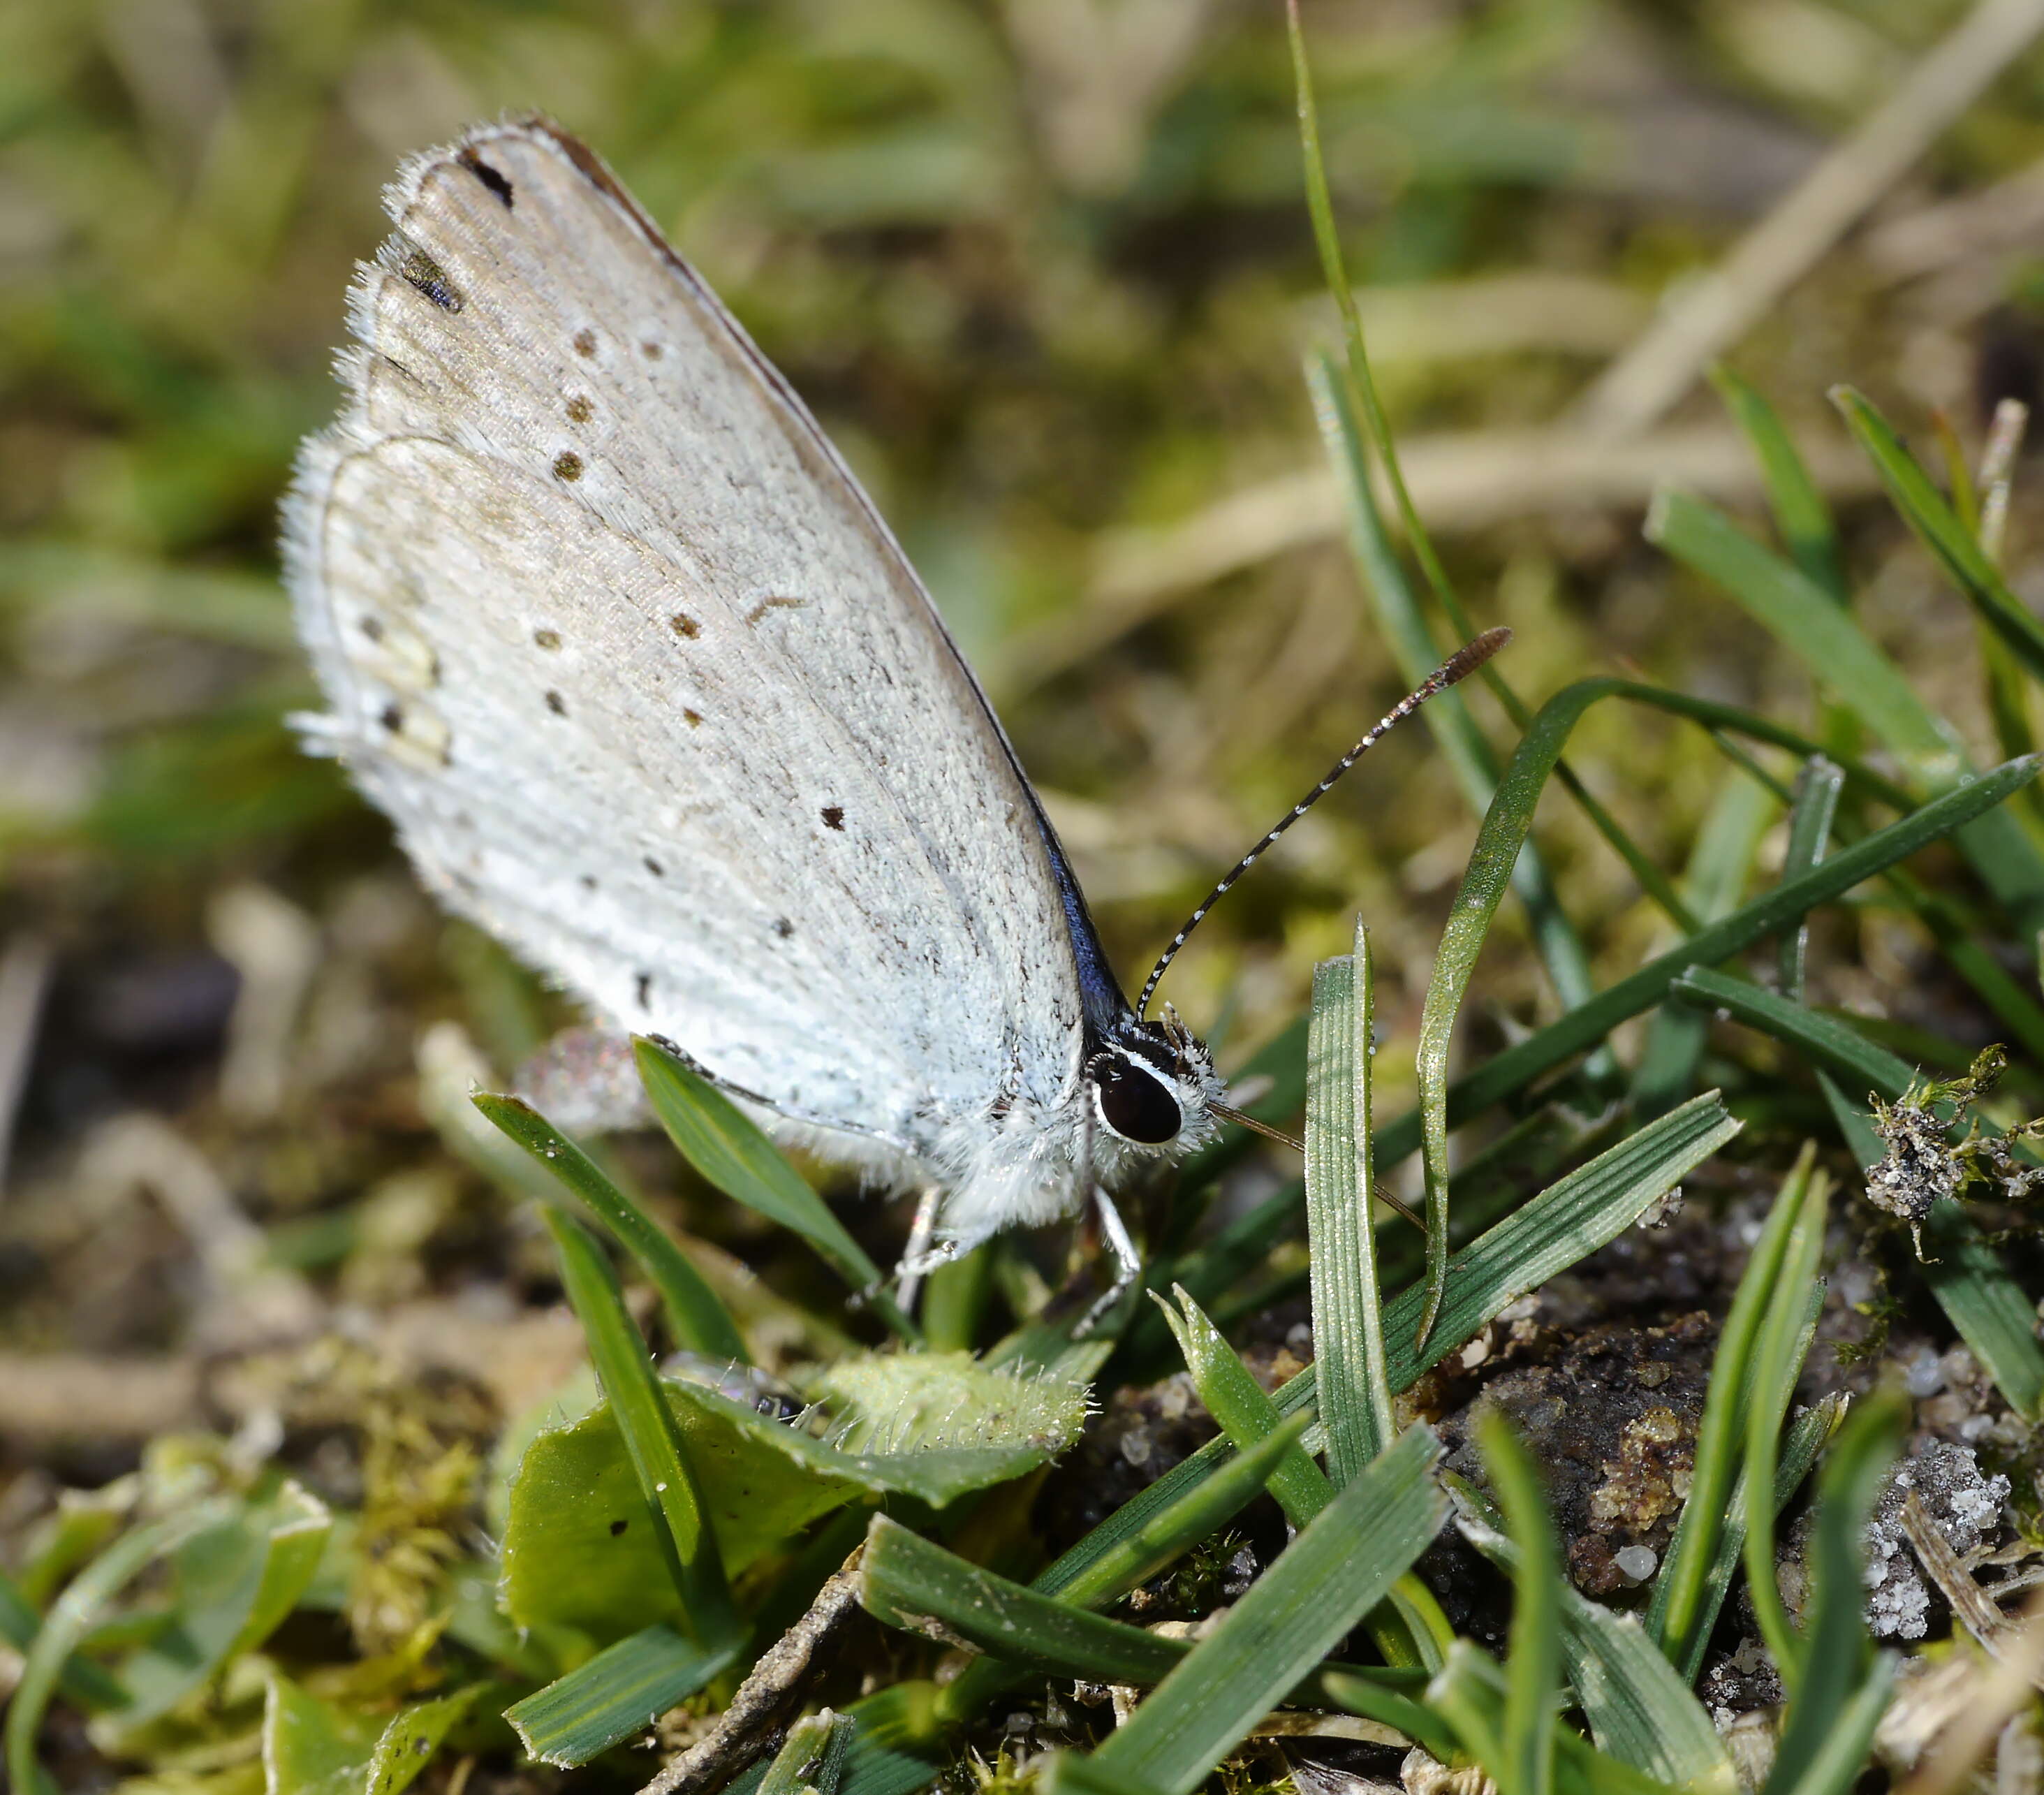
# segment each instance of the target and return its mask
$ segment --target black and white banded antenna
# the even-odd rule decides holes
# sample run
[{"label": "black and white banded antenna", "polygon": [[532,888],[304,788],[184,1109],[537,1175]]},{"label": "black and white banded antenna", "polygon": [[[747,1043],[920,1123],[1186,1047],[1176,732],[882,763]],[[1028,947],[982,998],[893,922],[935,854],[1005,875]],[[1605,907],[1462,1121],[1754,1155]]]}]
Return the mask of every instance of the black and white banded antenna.
[{"label": "black and white banded antenna", "polygon": [[1303,799],[1239,860],[1190,915],[1151,969],[1135,1009],[1137,1017],[1143,1017],[1159,980],[1198,924],[1217,901],[1283,834],[1310,809],[1370,748],[1427,701],[1457,683],[1481,667],[1511,640],[1511,629],[1500,626],[1485,632],[1462,648],[1397,705],[1350,750]]}]

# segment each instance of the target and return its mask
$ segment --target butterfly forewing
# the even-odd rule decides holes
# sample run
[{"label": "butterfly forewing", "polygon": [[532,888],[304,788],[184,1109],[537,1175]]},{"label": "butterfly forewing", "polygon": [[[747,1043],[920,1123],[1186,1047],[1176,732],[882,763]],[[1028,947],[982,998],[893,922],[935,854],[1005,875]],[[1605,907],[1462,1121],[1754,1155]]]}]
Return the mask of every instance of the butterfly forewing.
[{"label": "butterfly forewing", "polygon": [[444,897],[622,1026],[672,1035],[712,1071],[793,1114],[912,1143],[991,1099],[1068,1097],[1079,1054],[1078,976],[1034,805],[992,716],[904,558],[806,412],[713,298],[580,146],[539,121],[490,128],[411,164],[389,196],[398,230],[355,293],[346,413],[306,453],[290,512],[287,546],[302,623],[332,711],[321,728]]}]

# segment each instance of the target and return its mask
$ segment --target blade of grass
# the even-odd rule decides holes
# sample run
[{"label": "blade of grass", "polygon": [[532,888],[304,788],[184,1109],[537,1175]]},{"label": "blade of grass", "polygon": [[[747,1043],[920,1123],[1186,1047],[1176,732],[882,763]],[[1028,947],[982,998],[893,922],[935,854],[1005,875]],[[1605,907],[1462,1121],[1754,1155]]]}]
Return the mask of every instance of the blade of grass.
[{"label": "blade of grass", "polygon": [[659,1293],[675,1343],[687,1350],[745,1365],[751,1363],[741,1333],[717,1295],[669,1236],[608,1178],[582,1150],[555,1128],[529,1105],[517,1097],[478,1093],[471,1099],[486,1117],[568,1188],[635,1259]]},{"label": "blade of grass", "polygon": [[1527,1795],[1550,1795],[1554,1786],[1557,1701],[1560,1692],[1562,1654],[1561,1585],[1558,1552],[1549,1509],[1530,1456],[1501,1412],[1493,1409],[1479,1420],[1478,1443],[1513,1544],[1513,1603],[1508,1655],[1499,1786]]},{"label": "blade of grass", "polygon": [[1375,1147],[1381,1166],[1422,1145],[1432,1153],[1444,1182],[1447,1125],[1516,1094],[1664,995],[1674,978],[1692,966],[1716,964],[1982,814],[2036,776],[2041,763],[2035,758],[2006,764],[1938,798],[1845,848],[1798,878],[1782,883],[1607,989],[1599,997],[1494,1057],[1449,1087],[1445,1078],[1447,1040],[1544,775],[1569,728],[1605,683],[1591,680],[1566,689],[1546,705],[1520,748],[1484,824],[1443,938],[1423,1013],[1422,1107],[1378,1132]]},{"label": "blade of grass", "polygon": [[1352,958],[1324,962],[1315,970],[1305,1133],[1306,1189],[1314,1347],[1329,1478],[1336,1489],[1352,1480],[1394,1437],[1371,1210],[1370,1082],[1373,1027],[1372,979],[1367,932],[1358,921]]},{"label": "blade of grass", "polygon": [[795,1723],[759,1785],[759,1795],[837,1795],[854,1730],[849,1719],[826,1710]]},{"label": "blade of grass", "polygon": [[708,1684],[735,1656],[734,1643],[706,1651],[665,1624],[655,1624],[610,1645],[572,1670],[505,1710],[503,1718],[513,1728],[528,1754],[538,1762],[572,1770],[655,1724],[660,1715]]},{"label": "blade of grass", "polygon": [[[1567,1674],[1600,1750],[1646,1775],[1699,1795],[1734,1795],[1737,1777],[1710,1716],[1634,1616],[1619,1613],[1578,1593],[1566,1579],[1558,1579],[1560,1643]],[[1520,1561],[1516,1545],[1500,1531],[1501,1520],[1473,1485],[1444,1472],[1458,1507],[1461,1530],[1479,1551],[1518,1574]]]},{"label": "blade of grass", "polygon": [[1745,1413],[1752,1393],[1754,1355],[1771,1306],[1792,1305],[1799,1316],[1804,1308],[1804,1291],[1788,1290],[1781,1278],[1807,1189],[1811,1162],[1807,1152],[1781,1187],[1739,1285],[1715,1355],[1687,1498],[1650,1601],[1646,1627],[1673,1662],[1687,1659],[1704,1619],[1707,1589],[1746,1433]]},{"label": "blade of grass", "polygon": [[150,1564],[203,1529],[216,1525],[234,1511],[226,1502],[205,1502],[135,1528],[121,1537],[75,1576],[52,1605],[26,1651],[9,1702],[4,1729],[5,1757],[10,1785],[14,1790],[33,1791],[51,1788],[36,1762],[35,1747],[41,1725],[69,1661],[103,1609]]},{"label": "blade of grass", "polygon": [[1757,390],[1727,367],[1719,364],[1709,375],[1719,396],[1755,451],[1775,525],[1792,557],[1804,575],[1836,605],[1847,607],[1851,600],[1842,552],[1830,505],[1772,406]]},{"label": "blade of grass", "polygon": [[694,1473],[685,1455],[679,1425],[661,1387],[609,1263],[583,1227],[557,1209],[541,1211],[561,1263],[564,1290],[587,1337],[592,1361],[619,1427],[682,1606],[682,1628],[695,1645],[708,1653],[734,1639],[738,1629],[723,1566]]},{"label": "blade of grass", "polygon": [[1815,1766],[1837,1756],[1838,1740],[1868,1686],[1872,1651],[1864,1611],[1865,1528],[1908,1421],[1909,1405],[1897,1392],[1883,1389],[1859,1404],[1833,1443],[1821,1475],[1810,1565],[1811,1591],[1802,1676],[1788,1707],[1779,1750],[1763,1795],[1781,1795],[1797,1787]]},{"label": "blade of grass", "polygon": [[1886,420],[1861,394],[1846,385],[1833,387],[1830,395],[1873,465],[1897,509],[1965,596],[2025,666],[2032,678],[2044,678],[2044,627],[2009,590],[1996,566]]},{"label": "blade of grass", "polygon": [[[1327,452],[1340,485],[1352,558],[1401,678],[1408,687],[1416,687],[1444,659],[1407,580],[1370,486],[1367,448],[1342,373],[1324,350],[1308,356],[1306,377]],[[1529,842],[1514,867],[1512,882],[1527,915],[1537,949],[1558,997],[1565,1008],[1587,1000],[1594,990],[1587,951],[1562,908],[1537,846]],[[1499,771],[1497,759],[1458,690],[1440,693],[1420,713],[1474,814],[1481,815],[1493,796]],[[1660,872],[1615,824],[1608,836],[1646,888],[1658,898],[1675,898]]]},{"label": "blade of grass", "polygon": [[[1689,494],[1666,490],[1656,497],[1645,528],[1649,539],[1725,590],[1838,694],[1934,798],[1951,791],[1976,775],[1956,731],[1923,703],[1894,663],[1873,644],[1855,621],[1796,568],[1747,535],[1716,508]],[[1957,836],[1960,847],[1990,890],[2021,918],[2044,907],[2044,860],[2012,814],[1997,812],[1985,815]]]},{"label": "blade of grass", "polygon": [[[1734,911],[1750,874],[1760,840],[1776,807],[1772,795],[1750,779],[1734,775],[1724,781],[1696,836],[1684,882],[1684,896],[1699,928]],[[1662,1003],[1652,1018],[1631,1087],[1631,1110],[1642,1120],[1665,1112],[1689,1094],[1708,1038],[1708,1020],[1677,1004]]]},{"label": "blade of grass", "polygon": [[[107,1671],[90,1659],[74,1655],[64,1664],[57,1690],[63,1697],[87,1713],[118,1708],[129,1700],[128,1690]],[[0,1638],[17,1651],[25,1652],[42,1625],[42,1618],[10,1577],[0,1571]]]},{"label": "blade of grass", "polygon": [[[1819,864],[1827,852],[1844,781],[1842,770],[1826,758],[1806,759],[1798,775],[1781,877],[1790,880]],[[1781,991],[1790,1002],[1803,1002],[1808,928],[1806,921],[1783,932],[1779,943],[1778,974]]]},{"label": "blade of grass", "polygon": [[[1745,1470],[1742,1466],[1728,1497],[1723,1528],[1704,1582],[1703,1594],[1688,1652],[1673,1659],[1674,1673],[1685,1685],[1692,1682],[1701,1669],[1712,1633],[1735,1574],[1742,1563],[1747,1495]],[[1787,1430],[1780,1451],[1774,1490],[1774,1509],[1777,1518],[1794,1498],[1846,1409],[1846,1398],[1836,1395],[1824,1399],[1797,1417]],[[1813,1304],[1807,1316],[1814,1328],[1815,1310]]]},{"label": "blade of grass", "polygon": [[703,1178],[728,1196],[797,1234],[901,1337],[920,1343],[922,1336],[885,1289],[882,1273],[820,1197],[761,1131],[736,1105],[667,1047],[647,1037],[634,1037],[637,1066],[655,1113],[678,1150]]},{"label": "blade of grass", "polygon": [[1369,1610],[1377,1605],[1439,1531],[1447,1506],[1431,1474],[1439,1447],[1430,1429],[1417,1424],[1332,1501],[1093,1757],[1099,1771],[1189,1795],[1219,1762]]},{"label": "blade of grass", "polygon": [[1816,1274],[1823,1243],[1829,1179],[1815,1167],[1815,1143],[1807,1142],[1791,1175],[1791,1186],[1800,1185],[1775,1300],[1768,1304],[1754,1340],[1747,1393],[1743,1478],[1746,1486],[1744,1557],[1750,1601],[1763,1638],[1787,1686],[1792,1691],[1801,1676],[1800,1641],[1794,1632],[1777,1582],[1774,1490],[1780,1434],[1811,1338],[1803,1323],[1808,1304],[1800,1293],[1821,1289]]}]

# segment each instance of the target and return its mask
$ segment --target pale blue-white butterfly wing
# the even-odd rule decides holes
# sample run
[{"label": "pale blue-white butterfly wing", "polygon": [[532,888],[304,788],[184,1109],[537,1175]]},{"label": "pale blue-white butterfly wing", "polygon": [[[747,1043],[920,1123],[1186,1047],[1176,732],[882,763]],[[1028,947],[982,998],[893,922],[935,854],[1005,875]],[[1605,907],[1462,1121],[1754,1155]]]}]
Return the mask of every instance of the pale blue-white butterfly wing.
[{"label": "pale blue-white butterfly wing", "polygon": [[790,1113],[912,1147],[969,1137],[978,1110],[1071,1109],[1081,1044],[1081,980],[1047,840],[1001,731],[899,548],[798,399],[589,152],[540,121],[486,128],[409,165],[386,198],[398,230],[357,286],[343,417],[308,447],[287,511],[287,558],[302,627],[331,709],[317,730],[396,824],[407,852],[436,891],[619,1026],[672,1036],[714,1073]]}]

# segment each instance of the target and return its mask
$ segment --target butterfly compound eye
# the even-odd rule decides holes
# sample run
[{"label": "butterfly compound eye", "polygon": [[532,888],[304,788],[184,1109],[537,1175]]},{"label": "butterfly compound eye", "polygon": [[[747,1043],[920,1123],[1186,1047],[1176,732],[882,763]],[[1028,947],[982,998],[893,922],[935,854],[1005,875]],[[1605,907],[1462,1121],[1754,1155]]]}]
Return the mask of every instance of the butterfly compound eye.
[{"label": "butterfly compound eye", "polygon": [[1138,1143],[1159,1144],[1176,1138],[1183,1126],[1182,1113],[1175,1095],[1157,1076],[1116,1054],[1105,1052],[1095,1063],[1093,1075],[1101,1117],[1116,1135]]}]

